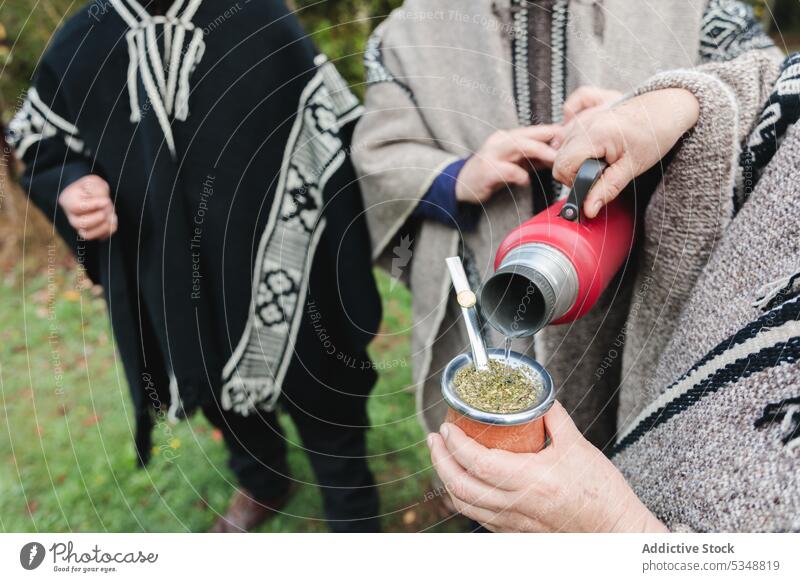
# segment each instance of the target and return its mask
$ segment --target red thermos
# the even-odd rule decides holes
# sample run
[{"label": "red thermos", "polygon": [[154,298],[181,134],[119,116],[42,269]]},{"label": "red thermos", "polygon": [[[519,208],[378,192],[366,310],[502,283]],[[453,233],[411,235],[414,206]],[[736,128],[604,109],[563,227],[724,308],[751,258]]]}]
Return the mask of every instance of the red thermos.
[{"label": "red thermos", "polygon": [[635,224],[634,212],[627,200],[618,198],[603,208],[598,216],[590,220],[581,215],[581,207],[589,191],[599,178],[606,166],[604,161],[589,159],[581,166],[568,197],[538,214],[510,233],[501,244],[496,255],[495,272],[484,284],[480,293],[480,304],[483,317],[500,332],[509,337],[530,336],[549,324],[569,323],[583,316],[589,311],[628,257],[633,243]]}]

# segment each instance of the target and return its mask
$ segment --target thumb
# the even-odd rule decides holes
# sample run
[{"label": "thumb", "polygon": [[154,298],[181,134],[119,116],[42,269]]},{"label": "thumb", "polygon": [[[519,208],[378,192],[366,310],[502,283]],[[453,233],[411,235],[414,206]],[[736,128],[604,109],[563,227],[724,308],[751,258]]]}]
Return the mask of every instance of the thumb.
[{"label": "thumb", "polygon": [[106,197],[110,197],[110,186],[104,179],[96,175],[88,175],[81,180],[81,186],[84,193],[90,196]]},{"label": "thumb", "polygon": [[630,159],[624,157],[611,165],[604,171],[601,177],[588,194],[584,203],[584,214],[590,219],[596,217],[602,208],[617,198],[624,188],[634,179],[635,175]]},{"label": "thumb", "polygon": [[562,446],[568,446],[577,440],[584,438],[572,419],[559,401],[555,401],[550,410],[545,414],[544,419],[545,428],[551,440],[551,446],[561,447]]}]

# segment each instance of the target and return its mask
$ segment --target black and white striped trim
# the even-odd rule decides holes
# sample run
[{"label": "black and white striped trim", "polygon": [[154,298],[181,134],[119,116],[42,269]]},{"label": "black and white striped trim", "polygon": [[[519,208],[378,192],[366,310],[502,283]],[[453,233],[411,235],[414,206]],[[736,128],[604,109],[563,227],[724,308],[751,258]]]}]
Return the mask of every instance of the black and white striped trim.
[{"label": "black and white striped trim", "polygon": [[329,180],[345,162],[347,155],[340,134],[341,128],[357,119],[362,114],[362,107],[334,66],[321,55],[317,59],[318,70],[301,95],[294,124],[286,146],[278,183],[268,222],[261,238],[255,263],[250,311],[245,330],[223,371],[222,406],[246,417],[258,409],[273,410],[281,391],[281,387],[294,352],[293,347],[304,311],[309,273],[316,249],[325,227],[323,194]]},{"label": "black and white striped trim", "polygon": [[[534,123],[531,105],[531,86],[529,40],[529,23],[530,13],[526,0],[512,0],[513,15],[512,20],[513,35],[512,42],[512,60],[514,89],[518,121],[523,127]],[[567,43],[568,0],[556,0],[553,5],[551,16],[551,119],[552,123],[559,123],[562,117],[567,85],[566,73]]]},{"label": "black and white striped trim", "polygon": [[28,92],[25,101],[9,124],[7,131],[8,142],[15,150],[18,157],[22,160],[30,147],[43,140],[54,137],[61,137],[68,148],[76,153],[85,154],[85,146],[81,138],[77,127],[56,113],[43,102],[35,88],[31,88]]},{"label": "black and white striped trim", "polygon": [[512,59],[514,90],[518,121],[521,126],[530,126],[533,122],[533,118],[531,106],[531,89],[530,84],[528,24],[529,12],[526,0],[512,0],[512,9],[513,13],[512,20],[513,35],[512,42]]},{"label": "black and white striped trim", "polygon": [[800,356],[800,296],[781,305],[746,326],[719,344],[676,381],[658,398],[641,412],[618,436],[618,441],[611,455],[617,454],[636,442],[650,431],[665,423],[709,395],[755,373],[787,363],[795,363]]},{"label": "black and white striped trim", "polygon": [[[533,119],[531,104],[531,85],[529,39],[529,22],[530,14],[526,0],[512,0],[512,27],[513,31],[512,44],[512,64],[513,86],[518,123],[522,126],[528,126],[540,121]],[[567,81],[567,46],[568,0],[556,0],[553,5],[551,15],[551,73],[550,77],[551,105],[550,117],[552,123],[560,123],[563,117],[563,105],[566,99]],[[557,198],[563,186],[553,178],[551,188]]]},{"label": "black and white striped trim", "polygon": [[555,0],[552,13],[551,64],[552,68],[551,73],[551,123],[561,123],[563,116],[563,106],[566,99],[567,83],[567,44],[568,0]]},{"label": "black and white striped trim", "polygon": [[800,282],[800,269],[792,274],[778,279],[762,286],[758,291],[758,295],[756,299],[752,304],[753,307],[759,308],[763,311],[769,311],[778,305],[786,302],[800,295],[800,287],[797,282]]}]

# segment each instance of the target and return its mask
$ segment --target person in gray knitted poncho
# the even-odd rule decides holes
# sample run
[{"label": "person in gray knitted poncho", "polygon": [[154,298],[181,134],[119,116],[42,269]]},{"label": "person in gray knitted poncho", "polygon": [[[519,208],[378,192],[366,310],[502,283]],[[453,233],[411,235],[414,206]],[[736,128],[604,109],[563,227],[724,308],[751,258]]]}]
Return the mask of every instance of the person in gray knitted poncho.
[{"label": "person in gray knitted poncho", "polygon": [[636,252],[637,280],[625,324],[617,440],[609,459],[583,437],[564,408],[557,403],[544,418],[552,443],[539,454],[517,454],[483,448],[449,423],[428,438],[433,461],[459,511],[496,531],[800,531],[800,220],[800,125],[800,53],[781,61],[768,54],[751,52],[727,63],[661,74],[644,83],[631,98],[610,109],[579,118],[561,144],[554,166],[554,177],[569,184],[581,162],[590,157],[604,157],[610,164],[583,209],[591,217],[636,176],[661,162],[664,178],[645,204]]}]

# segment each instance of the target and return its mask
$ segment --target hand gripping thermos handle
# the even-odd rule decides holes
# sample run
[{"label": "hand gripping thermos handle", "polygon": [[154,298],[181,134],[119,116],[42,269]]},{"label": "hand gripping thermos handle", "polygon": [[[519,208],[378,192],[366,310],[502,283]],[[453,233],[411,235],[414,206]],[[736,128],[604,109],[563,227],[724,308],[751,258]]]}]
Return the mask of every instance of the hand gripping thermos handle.
[{"label": "hand gripping thermos handle", "polygon": [[563,218],[570,221],[579,221],[583,204],[590,191],[600,177],[608,165],[605,161],[598,159],[587,159],[580,167],[577,173],[567,199],[561,210],[560,215]]}]

